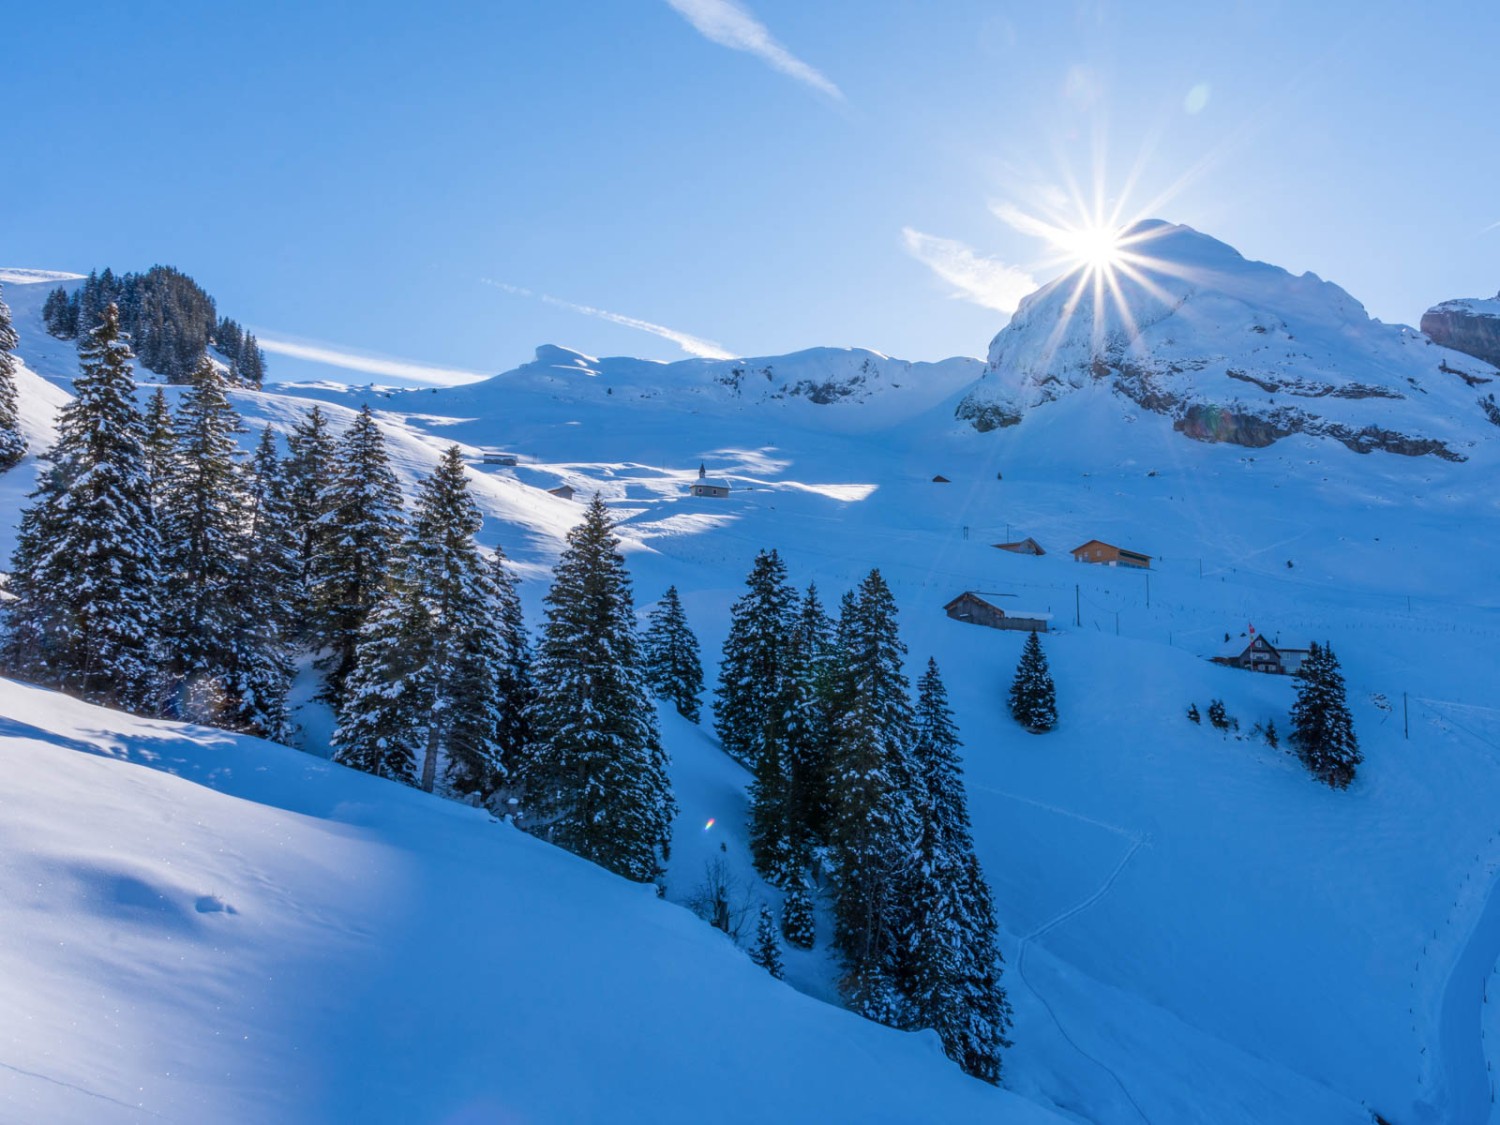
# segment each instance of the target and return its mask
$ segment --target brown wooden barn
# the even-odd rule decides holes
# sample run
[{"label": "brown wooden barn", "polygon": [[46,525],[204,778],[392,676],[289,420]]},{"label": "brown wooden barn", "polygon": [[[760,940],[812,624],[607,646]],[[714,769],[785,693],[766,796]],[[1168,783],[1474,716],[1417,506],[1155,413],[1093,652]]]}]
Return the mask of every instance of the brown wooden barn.
[{"label": "brown wooden barn", "polygon": [[1003,609],[981,595],[971,591],[967,591],[949,602],[944,608],[949,617],[964,622],[1005,630],[1047,632],[1050,615],[1031,612]]},{"label": "brown wooden barn", "polygon": [[1046,554],[1045,550],[1040,546],[1034,538],[1028,537],[1020,541],[1014,542],[992,544],[995,548],[1019,554],[1041,556]]},{"label": "brown wooden barn", "polygon": [[566,500],[572,500],[575,494],[575,490],[571,485],[564,484],[546,491],[550,494]]},{"label": "brown wooden barn", "polygon": [[1152,556],[1118,547],[1096,539],[1092,539],[1073,549],[1071,553],[1076,561],[1109,566],[1125,566],[1149,570]]}]

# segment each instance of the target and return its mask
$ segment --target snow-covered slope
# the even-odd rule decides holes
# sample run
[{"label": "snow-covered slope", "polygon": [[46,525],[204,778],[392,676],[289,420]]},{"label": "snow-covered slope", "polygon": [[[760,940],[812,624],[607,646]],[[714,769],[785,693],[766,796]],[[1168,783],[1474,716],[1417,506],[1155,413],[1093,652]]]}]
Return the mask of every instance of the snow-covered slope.
[{"label": "snow-covered slope", "polygon": [[1230,247],[1189,228],[1148,220],[1121,235],[1122,264],[1112,270],[1094,271],[1082,266],[1029,296],[991,344],[985,375],[959,406],[958,416],[984,431],[1018,423],[1031,408],[1100,381],[1142,408],[1169,416],[1177,429],[1196,439],[1262,447],[1296,432],[1328,437],[1361,452],[1376,450],[1460,460],[1500,436],[1487,424],[1479,389],[1500,375],[1486,362],[1443,348],[1409,328],[1374,322],[1350,294],[1310,273],[1298,277],[1267,263],[1248,261]]},{"label": "snow-covered slope", "polygon": [[[675,582],[710,660],[757,547],[779,547],[800,584],[815,579],[828,602],[877,565],[894,588],[914,663],[934,654],[945,671],[964,738],[976,839],[995,890],[1017,1022],[1006,1087],[1039,1105],[1096,1122],[1368,1122],[1370,1108],[1392,1121],[1482,1121],[1490,1111],[1488,1041],[1479,1039],[1483,981],[1500,951],[1495,807],[1500,806],[1500,582],[1483,544],[1500,535],[1494,442],[1466,384],[1440,367],[1476,363],[1368,321],[1332,287],[1231,258],[1224,269],[1264,279],[1268,313],[1244,303],[1241,314],[1286,328],[1318,361],[1318,378],[1398,386],[1407,366],[1351,375],[1351,356],[1436,356],[1407,399],[1298,398],[1306,410],[1384,409],[1469,457],[1359,455],[1309,429],[1258,449],[1183,440],[1174,423],[1090,374],[1013,425],[984,433],[953,415],[967,393],[955,374],[904,400],[909,384],[826,404],[716,383],[713,364],[659,365],[544,350],[540,362],[474,386],[402,391],[312,385],[236,395],[250,422],[285,426],[318,401],[341,423],[364,401],[376,408],[404,479],[426,471],[447,443],[514,452],[516,467],[474,466],[473,487],[489,518],[481,535],[519,560],[529,621],[538,621],[545,574],[580,507],[545,491],[560,484],[604,494],[622,521],[641,604]],[[1341,657],[1367,762],[1351,791],[1327,793],[1249,730],[1272,719],[1284,733],[1292,683],[1213,666],[1205,659],[1250,625],[1284,641],[1331,640]],[[751,895],[776,899],[749,871],[744,826],[746,778],[702,729],[669,717],[663,726],[680,803],[668,897],[689,898],[709,859],[726,856]],[[967,588],[1052,614],[1057,633],[1047,639],[1063,719],[1056,733],[1031,738],[1010,722],[1003,700],[1021,638],[949,621],[940,607]],[[1154,555],[1150,575],[1073,564],[1068,549],[1094,536]],[[813,997],[833,994],[825,939],[813,954],[788,958],[789,981]],[[302,990],[320,1006],[376,1003],[369,992],[341,995],[346,977],[305,975]],[[1166,355],[1188,334],[1196,292],[1145,338]],[[1224,737],[1183,718],[1218,697],[1242,723],[1242,737]],[[734,487],[724,501],[687,495],[700,462]],[[421,908],[479,909],[441,878]],[[418,797],[363,781],[380,817]],[[1049,553],[1029,559],[991,547],[1033,535]],[[1236,388],[1224,362],[1191,376]],[[325,917],[368,917],[336,898]],[[22,325],[22,356],[48,347]],[[896,1037],[902,1051],[928,1052],[926,1040]],[[1002,380],[996,366],[973,388],[976,395]],[[1328,414],[1324,422],[1365,426],[1354,414]],[[397,929],[381,956],[405,952]],[[962,1118],[941,1108],[916,1119]]]},{"label": "snow-covered slope", "polygon": [[0,794],[0,1003],[0,1119],[19,1122],[635,1121],[960,1120],[1046,1122],[1049,1113],[958,1074],[929,1035],[906,1035],[870,1024],[773,981],[716,931],[651,893],[493,821],[487,814],[391,785],[269,743],[103,711],[0,679],[0,754],[7,778]]}]

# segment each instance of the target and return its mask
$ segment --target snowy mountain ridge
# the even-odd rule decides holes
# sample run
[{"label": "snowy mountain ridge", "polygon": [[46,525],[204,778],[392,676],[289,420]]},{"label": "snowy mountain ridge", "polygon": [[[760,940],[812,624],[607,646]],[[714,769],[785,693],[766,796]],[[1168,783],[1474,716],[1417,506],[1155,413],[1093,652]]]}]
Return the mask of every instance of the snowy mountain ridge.
[{"label": "snowy mountain ridge", "polygon": [[1274,265],[1247,260],[1229,246],[1188,227],[1147,220],[1121,234],[1124,265],[1098,273],[1081,266],[1030,295],[991,344],[984,374],[959,405],[956,416],[982,432],[1022,423],[1029,411],[1096,382],[1107,386],[1136,407],[1168,416],[1176,430],[1194,439],[1262,448],[1296,433],[1328,438],[1353,449],[1466,461],[1477,446],[1496,442],[1480,390],[1500,377],[1490,364],[1440,346],[1406,326],[1388,326],[1372,319],[1347,291],[1310,273],[1297,277]]}]

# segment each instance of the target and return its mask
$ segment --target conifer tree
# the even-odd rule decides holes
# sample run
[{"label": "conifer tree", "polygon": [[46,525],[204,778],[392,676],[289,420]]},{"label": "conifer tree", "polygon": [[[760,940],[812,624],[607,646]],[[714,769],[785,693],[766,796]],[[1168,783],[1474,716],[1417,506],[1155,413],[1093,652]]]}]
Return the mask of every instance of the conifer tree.
[{"label": "conifer tree", "polygon": [[15,375],[16,363],[13,353],[19,341],[12,324],[10,310],[0,296],[0,474],[18,464],[26,452],[26,441],[20,425],[18,394]]},{"label": "conifer tree", "polygon": [[345,683],[354,666],[361,628],[387,585],[392,557],[401,540],[401,493],[387,456],[383,437],[369,407],[365,406],[339,442],[331,479],[322,502],[326,513],[319,522],[324,532],[310,565],[314,648],[326,651],[319,665],[328,674],[324,697],[341,707]]},{"label": "conifer tree", "polygon": [[[257,476],[243,465],[237,438],[246,431],[228,396],[222,371],[205,356],[194,372],[173,423],[176,440],[160,511],[164,579],[163,625],[171,714],[284,741],[288,732],[286,694],[291,676],[290,658],[280,631],[291,615],[278,602],[276,561],[272,552],[260,553],[256,531],[274,536],[275,500],[268,494],[261,497],[264,507],[257,513],[252,487]],[[271,463],[262,469],[275,473],[273,446]]]},{"label": "conifer tree", "polygon": [[[496,737],[502,777],[506,783],[516,784],[522,776],[531,745],[530,712],[536,701],[536,691],[532,676],[532,655],[530,642],[524,623],[516,581],[505,565],[506,557],[498,545],[490,559],[491,580],[496,601],[492,616],[500,650],[499,712]],[[464,787],[461,782],[454,782],[461,792]]]},{"label": "conifer tree", "polygon": [[996,1084],[1000,1074],[1000,1050],[1009,1045],[1010,1007],[1000,982],[1000,957],[992,897],[975,856],[959,757],[960,744],[936,662],[930,660],[918,688],[914,761],[918,776],[916,787],[922,826],[917,856],[905,894],[909,911],[900,940],[900,986],[907,1001],[906,1015],[912,1026],[937,1030],[947,1054],[972,1075]]},{"label": "conifer tree", "polygon": [[776,886],[787,887],[799,879],[810,847],[821,836],[826,788],[827,731],[818,693],[818,680],[825,661],[828,624],[813,588],[809,589],[810,606],[803,608],[793,594],[789,628],[782,647],[778,678],[765,687],[765,716],[755,756],[754,777],[751,787],[750,844],[759,872]]},{"label": "conifer tree", "polygon": [[700,699],[703,687],[703,677],[698,643],[688,624],[676,587],[671,585],[648,617],[648,627],[642,640],[647,680],[657,697],[672,702],[678,713],[695,723],[700,722]]},{"label": "conifer tree", "polygon": [[336,443],[321,407],[314,405],[305,418],[295,423],[288,437],[288,455],[286,469],[289,495],[299,542],[298,553],[303,593],[298,610],[305,618],[311,613],[307,594],[312,582],[313,561],[322,554],[328,530],[326,520],[330,510],[333,467],[337,454]]},{"label": "conifer tree", "polygon": [[772,910],[762,901],[759,912],[755,942],[750,954],[752,961],[769,972],[772,977],[779,980],[784,978],[784,966],[780,945]]},{"label": "conifer tree", "polygon": [[781,931],[788,944],[801,949],[812,949],[815,942],[815,922],[812,898],[806,880],[805,870],[806,866],[805,856],[801,856],[793,863],[797,874],[789,882],[784,898],[781,922]]},{"label": "conifer tree", "polygon": [[153,504],[159,512],[169,491],[177,442],[174,418],[163,389],[157,386],[148,402],[144,417],[146,458]]},{"label": "conifer tree", "polygon": [[505,653],[500,642],[500,596],[491,566],[481,555],[473,538],[483,519],[467,488],[466,471],[461,451],[455,445],[447,451],[432,476],[421,481],[408,532],[395,564],[393,576],[360,632],[356,661],[349,679],[334,738],[339,762],[434,791],[441,765],[457,791],[487,796],[499,782],[502,767],[499,731]]},{"label": "conifer tree", "polygon": [[909,687],[901,662],[905,649],[898,635],[895,602],[878,569],[862,581],[856,601],[846,603],[840,622],[840,661],[830,766],[831,793],[835,796],[827,831],[835,869],[834,943],[846,972],[839,985],[851,1008],[876,1021],[899,1025],[902,1018],[896,983],[898,945],[904,910],[901,897],[905,875],[918,835],[918,813],[913,800],[912,746],[915,734]]},{"label": "conifer tree", "polygon": [[1056,725],[1057,717],[1055,688],[1037,632],[1033,630],[1026,640],[1009,695],[1009,706],[1014,719],[1031,733],[1043,733],[1049,731]]},{"label": "conifer tree", "polygon": [[1363,759],[1354,731],[1352,716],[1347,705],[1344,681],[1335,655],[1329,645],[1313,642],[1308,655],[1298,671],[1298,694],[1291,713],[1292,730],[1290,738],[1300,758],[1314,776],[1332,788],[1347,789]]},{"label": "conifer tree", "polygon": [[785,565],[776,551],[759,551],[747,580],[747,592],[736,601],[731,611],[731,627],[722,652],[719,683],[714,700],[715,731],[729,756],[753,771],[773,695],[779,687],[796,594],[787,582]]},{"label": "conifer tree", "polygon": [[143,422],[135,403],[130,349],[120,334],[118,310],[107,305],[100,324],[80,344],[80,373],[74,384],[75,398],[60,411],[57,442],[49,455],[50,465],[21,520],[10,586],[8,662],[22,675],[63,688],[94,702],[134,709],[148,707],[156,669],[153,648],[157,633],[159,560],[146,465]]},{"label": "conifer tree", "polygon": [[525,779],[532,827],[563,847],[630,879],[655,880],[670,842],[670,829],[676,806],[636,637],[630,584],[608,509],[596,494],[582,522],[569,532],[546,603],[546,620],[534,672],[538,700],[531,714],[533,747]]},{"label": "conifer tree", "polygon": [[1195,703],[1190,703],[1189,707],[1186,714],[1188,719],[1195,724],[1201,724],[1201,717]]}]

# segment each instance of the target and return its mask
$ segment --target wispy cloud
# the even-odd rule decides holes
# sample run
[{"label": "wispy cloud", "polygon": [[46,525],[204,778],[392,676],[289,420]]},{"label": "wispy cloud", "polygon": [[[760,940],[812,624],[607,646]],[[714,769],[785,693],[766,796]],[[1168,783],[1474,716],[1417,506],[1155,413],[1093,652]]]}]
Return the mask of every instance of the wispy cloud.
[{"label": "wispy cloud", "polygon": [[1500,220],[1483,227],[1480,233],[1483,234],[1500,228]]},{"label": "wispy cloud", "polygon": [[482,283],[516,296],[533,297],[550,305],[648,333],[670,341],[689,355],[700,358],[717,359],[734,359],[736,355],[715,342],[648,321],[618,313],[561,299],[545,294],[538,294],[526,288],[487,278],[480,278]]},{"label": "wispy cloud", "polygon": [[792,54],[772,36],[767,27],[734,0],[667,0],[668,4],[706,38],[720,45],[755,55],[775,69],[837,100],[843,100],[844,96],[839,87],[820,71]]},{"label": "wispy cloud", "polygon": [[280,339],[258,335],[257,342],[267,352],[373,375],[397,378],[418,382],[445,385],[476,381],[489,377],[487,373],[438,366],[389,357],[376,356],[326,344],[319,344]]},{"label": "wispy cloud", "polygon": [[981,254],[963,242],[934,236],[908,227],[902,231],[906,251],[954,289],[953,296],[987,308],[1006,313],[1014,312],[1019,302],[1038,287],[1036,280],[1024,270]]}]

